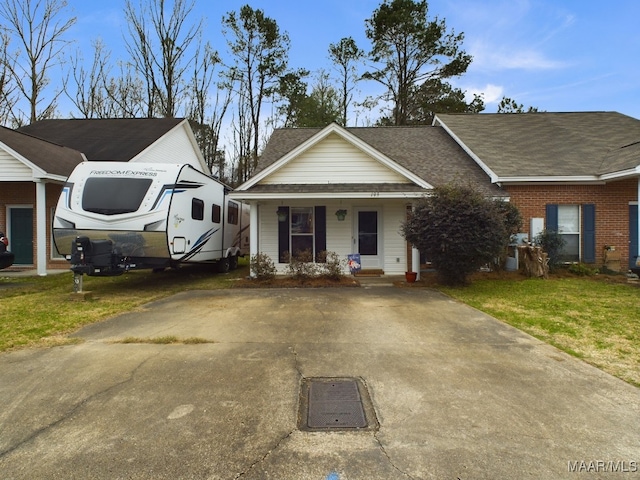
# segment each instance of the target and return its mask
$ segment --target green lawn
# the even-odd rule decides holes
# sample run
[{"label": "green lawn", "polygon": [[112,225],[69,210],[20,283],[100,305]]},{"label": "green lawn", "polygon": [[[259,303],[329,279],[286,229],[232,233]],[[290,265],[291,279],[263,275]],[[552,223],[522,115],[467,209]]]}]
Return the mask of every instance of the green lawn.
[{"label": "green lawn", "polygon": [[475,280],[470,286],[462,288],[437,287],[443,292],[538,338],[636,386],[640,386],[640,287],[618,281],[609,281],[605,278],[562,277],[545,280],[537,279],[495,279]]},{"label": "green lawn", "polygon": [[91,293],[90,299],[83,301],[73,301],[73,274],[69,271],[44,277],[9,278],[0,274],[0,352],[17,347],[58,345],[71,342],[65,335],[84,325],[95,322],[120,313],[133,310],[146,303],[184,290],[228,288],[238,279],[248,275],[248,261],[242,261],[239,269],[228,274],[216,274],[214,266],[186,266],[176,270],[154,273],[149,270],[131,271],[117,277],[84,277],[83,290]]}]

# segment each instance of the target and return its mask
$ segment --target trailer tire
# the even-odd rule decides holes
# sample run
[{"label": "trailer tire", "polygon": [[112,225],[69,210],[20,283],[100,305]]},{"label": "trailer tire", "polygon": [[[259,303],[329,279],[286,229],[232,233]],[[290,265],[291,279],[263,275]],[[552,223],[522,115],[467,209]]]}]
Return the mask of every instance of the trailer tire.
[{"label": "trailer tire", "polygon": [[236,255],[232,255],[234,256],[229,257],[229,269],[232,270],[236,270],[238,267],[238,256]]},{"label": "trailer tire", "polygon": [[221,258],[217,263],[217,271],[220,273],[228,273],[230,269],[230,261],[228,257],[224,257],[226,258]]}]

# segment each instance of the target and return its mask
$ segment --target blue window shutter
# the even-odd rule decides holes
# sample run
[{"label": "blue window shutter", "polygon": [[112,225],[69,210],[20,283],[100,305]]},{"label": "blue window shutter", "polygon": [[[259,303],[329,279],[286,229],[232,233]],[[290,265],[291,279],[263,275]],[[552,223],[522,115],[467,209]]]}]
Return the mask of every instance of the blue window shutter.
[{"label": "blue window shutter", "polygon": [[316,262],[317,260],[317,255],[321,252],[326,251],[326,206],[316,206],[315,208],[314,217],[315,227],[314,231],[315,235],[315,248]]},{"label": "blue window shutter", "polygon": [[549,231],[558,231],[558,204],[546,204],[546,222],[545,229]]},{"label": "blue window shutter", "polygon": [[284,261],[283,254],[289,251],[289,235],[290,211],[289,207],[284,207],[282,206],[277,209],[286,212],[286,220],[282,222],[278,221],[278,262],[285,263],[289,263],[289,258]]},{"label": "blue window shutter", "polygon": [[583,252],[583,261],[586,263],[595,263],[596,259],[595,230],[595,204],[582,204],[583,225],[582,230],[583,246],[582,244]]}]

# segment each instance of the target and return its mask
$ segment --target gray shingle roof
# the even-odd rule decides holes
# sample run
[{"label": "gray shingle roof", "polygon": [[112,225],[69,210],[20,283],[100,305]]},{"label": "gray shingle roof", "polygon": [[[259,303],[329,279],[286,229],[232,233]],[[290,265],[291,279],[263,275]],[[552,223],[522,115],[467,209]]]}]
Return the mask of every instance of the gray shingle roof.
[{"label": "gray shingle roof", "polygon": [[566,113],[488,114],[445,114],[437,116],[451,131],[499,177],[591,176],[634,168],[640,164],[640,159],[637,155],[638,149],[627,147],[640,141],[640,120],[614,112],[574,112]]},{"label": "gray shingle roof", "polygon": [[0,141],[32,163],[36,165],[49,174],[58,175],[66,177],[71,173],[75,166],[84,160],[83,156],[79,151],[50,142],[13,130],[4,127],[0,127]]},{"label": "gray shingle roof", "polygon": [[[481,169],[441,127],[423,126],[413,126],[411,127],[361,127],[347,128],[346,130],[392,160],[434,186],[438,186],[451,182],[463,182],[471,184],[488,195],[505,195],[505,192],[496,185],[491,184],[489,178]],[[321,131],[321,128],[291,128],[287,129],[275,129],[259,161],[257,173],[280,159],[295,148]],[[256,191],[258,184],[249,190]]]},{"label": "gray shingle roof", "polygon": [[69,147],[84,153],[88,160],[97,161],[129,161],[169,131],[183,121],[183,119],[169,118],[151,119],[141,118],[131,119],[65,119],[43,120],[18,129],[18,131],[55,143]]}]

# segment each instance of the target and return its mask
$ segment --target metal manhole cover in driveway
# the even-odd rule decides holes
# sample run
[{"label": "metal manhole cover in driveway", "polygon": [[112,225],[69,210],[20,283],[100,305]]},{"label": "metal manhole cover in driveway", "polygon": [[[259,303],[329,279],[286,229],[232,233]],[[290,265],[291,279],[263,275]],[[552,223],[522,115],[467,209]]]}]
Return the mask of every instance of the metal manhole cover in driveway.
[{"label": "metal manhole cover in driveway", "polygon": [[[313,378],[305,379],[302,386],[301,397],[300,427],[305,430],[362,429],[370,427],[367,417],[375,417],[372,406],[365,388],[360,380],[349,378]],[[375,426],[378,423],[374,420],[371,426]],[[369,407],[364,407],[366,402]],[[363,397],[367,401],[363,403]],[[368,416],[365,410],[369,410]]]}]

